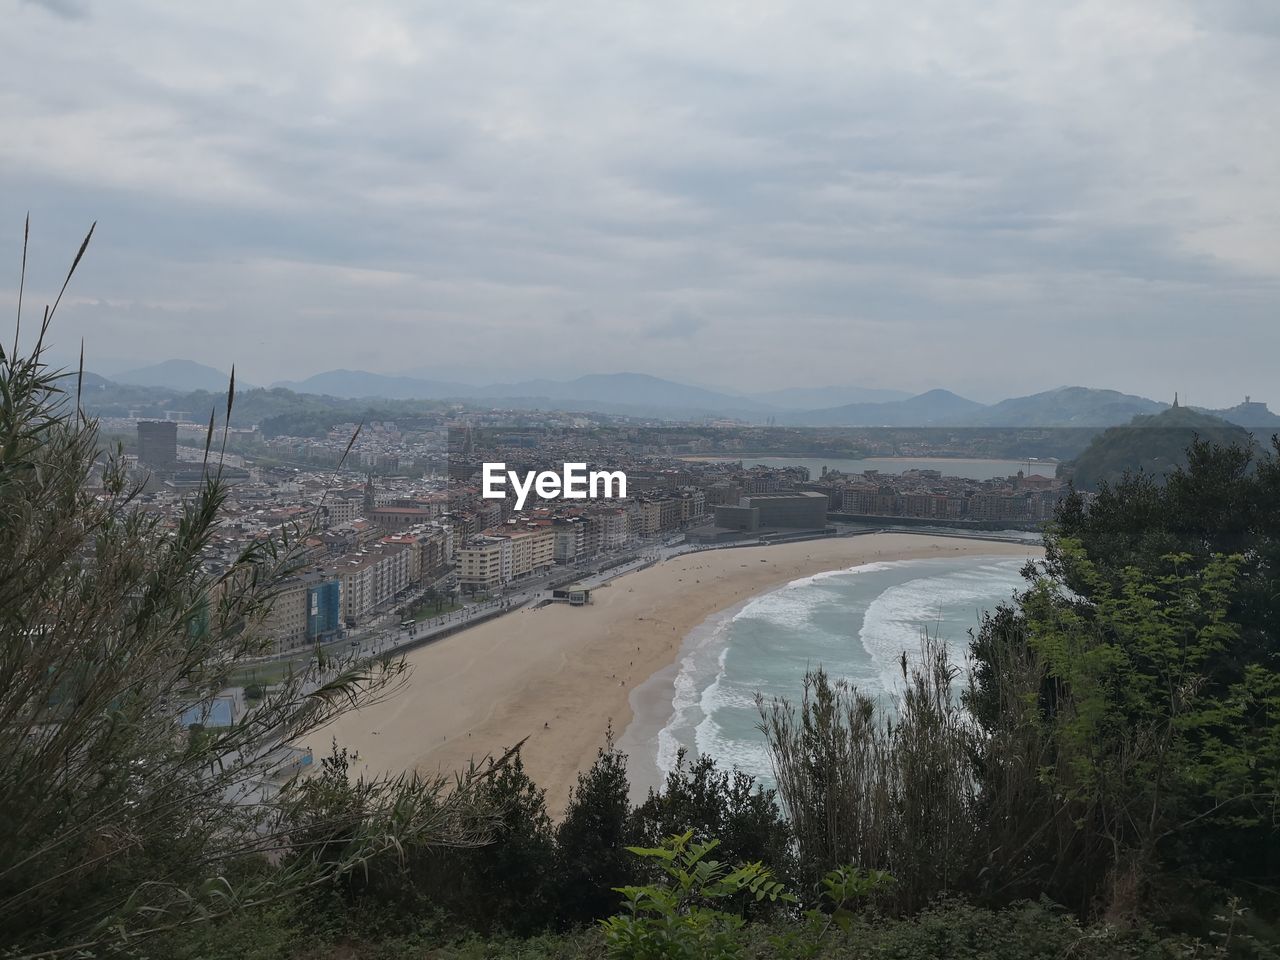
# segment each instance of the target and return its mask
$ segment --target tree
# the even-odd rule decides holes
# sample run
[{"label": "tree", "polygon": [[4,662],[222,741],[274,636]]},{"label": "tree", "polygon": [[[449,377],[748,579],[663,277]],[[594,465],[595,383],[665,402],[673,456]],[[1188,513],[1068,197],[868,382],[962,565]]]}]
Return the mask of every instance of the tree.
[{"label": "tree", "polygon": [[704,754],[690,763],[681,749],[675,768],[669,772],[662,790],[650,790],[647,799],[631,813],[630,831],[634,844],[650,848],[658,846],[665,838],[692,830],[699,840],[719,838],[722,855],[736,861],[762,861],[784,877],[792,873],[791,831],[779,808],[774,790],[759,788],[754,778],[738,770],[731,772],[719,769],[713,757]]},{"label": "tree", "polygon": [[1280,469],[1274,456],[1257,461],[1249,448],[1196,442],[1187,450],[1187,464],[1161,485],[1144,476],[1128,476],[1087,503],[1077,496],[1064,503],[1048,536],[1046,569],[1028,571],[1032,584],[1016,606],[987,619],[974,642],[975,673],[968,701],[985,734],[979,763],[987,861],[983,875],[989,891],[1003,897],[1044,892],[1086,914],[1102,908],[1115,918],[1153,910],[1178,919],[1203,918],[1232,892],[1273,916],[1279,904],[1280,849],[1275,842],[1280,784],[1280,593],[1275,587],[1280,556]]},{"label": "tree", "polygon": [[556,864],[558,912],[562,922],[569,924],[588,922],[607,916],[615,905],[613,889],[629,882],[633,875],[633,866],[625,851],[629,806],[625,756],[614,749],[611,733],[591,768],[579,776],[564,816],[556,831],[557,858]]},{"label": "tree", "polygon": [[487,818],[484,843],[478,846],[427,849],[409,857],[408,878],[420,889],[424,900],[446,910],[453,919],[471,929],[487,933],[504,932],[526,937],[553,925],[555,905],[552,888],[555,860],[554,831],[545,806],[545,793],[526,775],[520,755],[520,744],[510,750],[500,761],[485,761],[475,792],[475,802]]}]

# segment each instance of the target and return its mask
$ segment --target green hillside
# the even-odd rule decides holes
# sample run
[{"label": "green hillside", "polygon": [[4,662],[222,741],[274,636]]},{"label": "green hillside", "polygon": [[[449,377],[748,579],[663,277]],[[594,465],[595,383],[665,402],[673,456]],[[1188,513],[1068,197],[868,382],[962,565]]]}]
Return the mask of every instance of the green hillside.
[{"label": "green hillside", "polygon": [[1143,472],[1162,479],[1179,466],[1185,465],[1185,450],[1196,437],[1222,444],[1250,442],[1250,432],[1220,418],[1185,407],[1175,406],[1157,414],[1136,416],[1127,425],[1110,428],[1098,435],[1076,459],[1061,466],[1058,472],[1071,477],[1079,490],[1095,490],[1101,482],[1114,483],[1126,473]]}]

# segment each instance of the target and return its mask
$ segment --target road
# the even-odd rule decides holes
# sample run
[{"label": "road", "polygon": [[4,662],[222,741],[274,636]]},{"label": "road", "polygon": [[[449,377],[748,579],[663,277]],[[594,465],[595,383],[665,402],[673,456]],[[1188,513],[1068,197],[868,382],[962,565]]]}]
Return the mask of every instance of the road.
[{"label": "road", "polygon": [[330,652],[342,658],[365,659],[394,653],[402,648],[415,647],[454,632],[462,625],[548,600],[554,587],[571,583],[582,583],[589,587],[596,587],[626,573],[642,568],[674,552],[674,537],[663,543],[647,543],[638,548],[601,555],[584,564],[573,563],[554,567],[544,575],[511,583],[499,596],[470,604],[442,616],[418,621],[411,631],[402,628],[385,614],[379,625],[363,635],[329,647]]}]

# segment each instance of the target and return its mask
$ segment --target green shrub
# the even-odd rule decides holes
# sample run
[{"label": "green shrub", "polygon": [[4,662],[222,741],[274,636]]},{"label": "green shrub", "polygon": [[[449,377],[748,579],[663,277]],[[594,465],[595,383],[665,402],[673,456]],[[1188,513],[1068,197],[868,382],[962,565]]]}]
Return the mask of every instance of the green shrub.
[{"label": "green shrub", "polygon": [[742,955],[743,943],[738,934],[743,925],[742,906],[745,900],[784,902],[795,900],[760,862],[748,863],[732,869],[708,856],[718,845],[716,840],[694,841],[692,831],[671,838],[657,848],[628,848],[634,855],[654,861],[667,878],[667,883],[617,888],[623,896],[623,912],[602,921],[609,956],[623,960],[734,960]]},{"label": "green shrub", "polygon": [[733,861],[762,861],[781,877],[789,879],[794,875],[791,830],[778,805],[775,790],[758,788],[754,778],[740,771],[720,770],[712,756],[704,755],[689,763],[685,751],[680,750],[675,768],[669,772],[661,790],[650,790],[647,799],[631,813],[629,834],[634,845],[651,847],[660,844],[664,838],[691,830],[697,839],[716,839],[720,841],[719,855]]}]

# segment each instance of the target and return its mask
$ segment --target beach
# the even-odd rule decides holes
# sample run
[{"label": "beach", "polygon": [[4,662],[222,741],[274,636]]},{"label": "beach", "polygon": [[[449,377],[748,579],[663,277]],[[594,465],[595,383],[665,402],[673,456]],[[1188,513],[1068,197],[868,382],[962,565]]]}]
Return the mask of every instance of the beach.
[{"label": "beach", "polygon": [[514,612],[406,654],[413,675],[392,698],[344,715],[305,742],[320,757],[328,754],[332,740],[359,754],[352,771],[377,775],[412,770],[451,773],[488,754],[497,755],[524,738],[522,755],[527,772],[546,792],[551,816],[561,814],[579,772],[589,768],[610,727],[618,738],[632,721],[630,692],[676,662],[687,634],[711,615],[801,577],[871,562],[949,557],[1040,557],[1043,551],[1035,545],[902,533],[880,533],[776,545],[710,550],[681,556],[621,577],[593,591],[591,605],[578,607],[556,604]]}]

